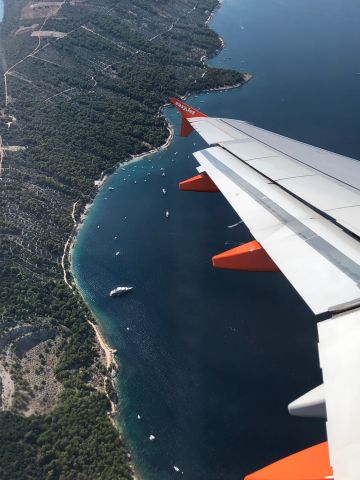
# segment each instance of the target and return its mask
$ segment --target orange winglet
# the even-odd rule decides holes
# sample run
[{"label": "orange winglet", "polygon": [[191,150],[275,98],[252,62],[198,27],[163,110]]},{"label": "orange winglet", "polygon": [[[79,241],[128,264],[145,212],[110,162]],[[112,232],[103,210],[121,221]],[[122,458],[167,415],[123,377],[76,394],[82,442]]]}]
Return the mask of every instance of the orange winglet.
[{"label": "orange winglet", "polygon": [[181,125],[181,131],[180,133],[181,137],[186,137],[194,130],[192,126],[188,121],[186,118],[182,118]]},{"label": "orange winglet", "polygon": [[289,456],[266,467],[245,477],[245,480],[328,480],[333,479],[333,472],[330,465],[328,443],[324,442]]},{"label": "orange winglet", "polygon": [[207,115],[197,110],[178,99],[170,97],[170,101],[181,113],[182,117],[181,132],[181,136],[187,137],[193,130],[193,128],[187,119],[197,117],[206,117]]},{"label": "orange winglet", "polygon": [[235,270],[248,271],[274,272],[280,270],[258,242],[254,240],[250,242],[234,248],[213,257],[212,260],[213,266],[216,268],[231,269]]},{"label": "orange winglet", "polygon": [[179,186],[180,190],[184,191],[207,192],[220,192],[216,185],[208,175],[208,174],[204,172],[189,179],[181,182],[180,181]]}]

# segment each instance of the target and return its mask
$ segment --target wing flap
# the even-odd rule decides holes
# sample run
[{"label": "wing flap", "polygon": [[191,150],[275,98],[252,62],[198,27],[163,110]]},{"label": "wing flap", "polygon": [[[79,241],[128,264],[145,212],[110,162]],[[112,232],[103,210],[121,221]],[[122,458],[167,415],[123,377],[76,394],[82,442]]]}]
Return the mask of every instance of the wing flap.
[{"label": "wing flap", "polygon": [[340,224],[350,231],[353,232],[360,237],[360,227],[359,223],[360,215],[360,207],[358,204],[357,206],[347,207],[335,209],[331,212],[331,216]]},{"label": "wing flap", "polygon": [[239,137],[234,137],[231,132],[231,129],[224,125],[222,123],[220,119],[218,119],[207,117],[207,121],[202,121],[202,118],[194,118],[189,120],[192,126],[209,145],[211,145],[223,142],[230,141],[234,140],[235,138],[242,139],[248,139],[247,135],[239,133]]},{"label": "wing flap", "polygon": [[264,248],[305,301],[316,314],[325,313],[330,307],[360,301],[360,254],[357,242],[335,225],[323,218],[316,212],[280,188],[220,147],[213,147],[194,154],[198,161],[248,227],[252,234]]},{"label": "wing flap", "polygon": [[320,364],[322,368],[327,414],[327,429],[330,451],[330,460],[334,470],[335,479],[358,480],[360,473],[360,428],[359,424],[360,412],[360,385],[359,381],[360,361],[360,308],[335,316],[331,319],[318,323]]},{"label": "wing flap", "polygon": [[225,150],[232,154],[240,162],[247,163],[250,167],[305,203],[311,206],[358,236],[360,236],[360,169],[359,161],[335,154],[264,130],[244,122],[224,119],[204,118],[191,119],[192,126],[210,144],[218,144]]},{"label": "wing flap", "polygon": [[271,162],[269,162],[268,158],[264,158],[254,159],[247,162],[249,165],[266,176],[274,180],[280,180],[284,179],[304,176],[313,175],[313,172],[309,169],[299,164],[290,161],[287,157],[278,155],[280,156],[274,156],[271,158]]},{"label": "wing flap", "polygon": [[354,159],[325,150],[269,131],[240,120],[217,119],[230,136],[236,139],[247,135],[257,141],[266,145],[299,162],[344,184],[354,188],[360,191],[359,161]]},{"label": "wing flap", "polygon": [[206,172],[247,226],[256,240],[285,275],[315,314],[333,315],[331,319],[318,323],[320,361],[323,373],[324,386],[298,399],[290,408],[302,413],[318,412],[318,407],[323,414],[326,401],[327,427],[330,450],[330,465],[327,444],[321,444],[252,474],[248,478],[325,479],[358,480],[360,467],[360,429],[357,421],[360,416],[360,384],[358,380],[360,368],[360,252],[359,244],[360,230],[360,161],[311,146],[268,131],[239,120],[195,117],[188,120],[209,145],[217,145],[194,154],[200,165],[198,172]]}]

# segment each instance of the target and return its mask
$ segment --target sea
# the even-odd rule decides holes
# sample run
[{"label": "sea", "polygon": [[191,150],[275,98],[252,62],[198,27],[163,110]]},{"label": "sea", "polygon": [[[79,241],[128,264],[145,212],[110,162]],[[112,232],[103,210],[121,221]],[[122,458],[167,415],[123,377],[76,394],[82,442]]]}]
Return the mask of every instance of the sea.
[{"label": "sea", "polygon": [[[120,367],[116,383],[120,400],[119,426],[132,453],[137,472],[142,480],[167,480],[181,478],[192,480],[237,480],[277,459],[325,440],[325,426],[322,420],[293,418],[288,415],[287,404],[321,382],[317,345],[316,318],[281,273],[244,273],[212,269],[211,256],[252,239],[247,229],[220,193],[179,192],[178,183],[196,174],[196,162],[191,153],[207,146],[195,133],[185,139],[179,137],[179,116],[173,107],[164,112],[177,134],[168,149],[118,169],[101,188],[78,235],[72,255],[72,269],[84,297],[97,319],[109,343],[116,349]],[[241,88],[192,96],[187,102],[211,116],[242,119],[278,133],[356,158],[360,158],[360,30],[358,26],[360,3],[355,0],[224,0],[210,24],[225,41],[225,49],[208,63],[212,66],[251,72],[254,78]],[[119,285],[134,286],[132,294],[115,299],[108,296],[109,291]]]}]

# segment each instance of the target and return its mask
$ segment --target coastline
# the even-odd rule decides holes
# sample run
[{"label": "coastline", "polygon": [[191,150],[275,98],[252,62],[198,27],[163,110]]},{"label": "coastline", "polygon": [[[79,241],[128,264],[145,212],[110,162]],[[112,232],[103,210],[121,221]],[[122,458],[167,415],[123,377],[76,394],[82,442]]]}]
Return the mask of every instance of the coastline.
[{"label": "coastline", "polygon": [[105,340],[104,336],[99,326],[89,320],[88,321],[88,322],[91,326],[93,329],[95,333],[96,339],[100,347],[103,351],[105,355],[106,362],[106,366],[107,370],[109,370],[114,366],[118,369],[118,365],[115,358],[115,354],[117,350],[110,347],[109,343]]},{"label": "coastline", "polygon": [[[86,203],[79,212],[75,212],[76,206],[80,200],[77,200],[73,205],[71,214],[74,224],[73,229],[65,245],[62,260],[62,264],[65,282],[72,291],[74,295],[79,294],[83,299],[90,311],[91,311],[85,300],[80,287],[76,281],[72,266],[71,258],[77,235],[86,219],[89,212],[99,191],[104,185],[108,178],[120,167],[137,162],[166,149],[171,145],[175,135],[175,130],[165,117],[166,127],[169,134],[165,142],[158,147],[142,153],[130,156],[122,161],[118,162],[112,167],[101,174],[100,178],[94,181],[96,192],[90,202]],[[119,411],[118,402],[114,402],[107,393],[105,386],[108,379],[111,383],[112,387],[115,388],[116,380],[116,373],[119,367],[116,357],[117,350],[111,347],[102,331],[100,323],[97,317],[93,314],[96,324],[88,319],[89,325],[93,328],[97,344],[104,354],[105,358],[105,365],[109,376],[104,374],[104,389],[111,406],[111,410],[108,414],[111,422],[116,430],[122,435],[119,425],[115,418]],[[252,79],[253,75],[249,73],[244,73],[244,79],[236,84],[202,90],[196,93],[207,93],[228,90],[238,88]],[[133,480],[141,480],[132,459],[131,451],[129,455],[130,461],[129,465],[132,471]],[[223,0],[219,0],[219,4],[213,10],[204,24],[209,25],[218,10],[222,6]],[[217,56],[225,46],[223,38],[219,36],[221,45],[213,56]],[[209,59],[205,54],[200,60],[206,69],[208,68],[207,62]],[[162,111],[171,104],[165,103],[159,108],[159,112],[164,112]],[[186,93],[182,98],[185,99],[197,92]],[[67,280],[70,274],[70,282]]]},{"label": "coastline", "polygon": [[[61,258],[61,265],[63,272],[64,283],[68,286],[74,295],[79,294],[89,308],[85,300],[80,287],[76,281],[72,266],[71,258],[76,239],[81,227],[85,221],[89,212],[98,193],[111,174],[109,173],[103,173],[98,180],[93,181],[96,188],[96,193],[91,201],[85,204],[82,211],[78,212],[78,220],[75,216],[75,208],[79,201],[75,201],[72,207],[71,216],[74,224],[71,232],[65,244],[63,254]],[[104,391],[110,403],[111,409],[108,413],[109,420],[117,431],[122,436],[116,417],[119,412],[119,402],[111,399],[106,390],[106,382],[110,381],[113,389],[116,389],[116,374],[119,369],[119,365],[115,355],[117,350],[112,348],[102,331],[100,323],[97,317],[93,314],[96,324],[87,318],[88,324],[92,327],[98,347],[102,350],[105,358],[105,365],[107,372],[104,376]],[[166,119],[166,127],[169,133],[165,142],[160,146],[151,150],[137,155],[133,155],[121,162],[117,162],[112,168],[112,172],[114,172],[123,165],[131,164],[139,161],[149,156],[164,150],[170,146],[173,140],[175,133],[174,129],[170,123]],[[142,480],[137,471],[130,452],[129,457],[130,460],[129,465],[132,472],[132,480]],[[161,112],[166,106],[166,104],[159,108]]]},{"label": "coastline", "polygon": [[226,85],[221,87],[217,87],[204,90],[200,93],[205,93],[221,91],[234,89],[242,86],[251,80],[254,76],[253,74],[246,72],[242,81],[237,83],[233,85]]},{"label": "coastline", "polygon": [[[124,160],[117,163],[107,171],[102,173],[98,180],[93,181],[96,189],[96,193],[90,202],[86,203],[80,212],[77,213],[78,218],[75,217],[75,209],[80,200],[74,201],[71,212],[71,217],[73,221],[73,228],[64,246],[64,250],[60,262],[63,272],[64,281],[69,288],[74,291],[74,287],[81,296],[81,291],[75,280],[71,265],[71,258],[77,235],[86,219],[89,212],[92,206],[96,196],[107,180],[116,170],[122,166],[134,163],[154,154],[167,149],[172,143],[175,133],[173,127],[166,121],[166,127],[169,133],[165,143],[158,147],[136,155],[132,155]],[[161,110],[168,105],[165,104],[159,109]]]},{"label": "coastline", "polygon": [[[219,91],[229,90],[241,87],[243,85],[251,80],[255,76],[249,72],[245,72],[244,76],[242,81],[232,85],[227,85],[220,87],[218,87],[202,90],[201,93],[207,93]],[[205,25],[209,27],[210,24],[217,12],[221,7],[223,3],[223,0],[219,0],[218,5],[210,14],[205,23]],[[220,46],[212,57],[216,57],[225,47],[225,42],[223,38],[218,34],[219,39],[221,44]],[[206,55],[204,55],[200,58],[200,62],[204,68],[208,68],[207,62],[210,58]],[[183,96],[182,98],[185,99],[191,94]],[[203,77],[207,74],[204,72]]]},{"label": "coastline", "polygon": [[[116,421],[116,415],[119,413],[118,402],[113,400],[107,392],[106,389],[106,382],[110,381],[114,389],[115,387],[115,376],[119,369],[119,365],[115,356],[117,350],[111,347],[102,332],[100,326],[88,320],[89,325],[93,328],[98,345],[104,351],[107,372],[110,374],[104,376],[104,389],[111,406],[111,410],[108,414],[110,421],[115,429],[117,430],[120,436],[123,436]],[[133,480],[141,480],[141,479],[137,472],[130,453],[129,456],[129,464],[132,474]],[[77,286],[79,293],[81,289]]]},{"label": "coastline", "polygon": [[[303,350],[302,358],[294,356],[291,368],[280,359],[289,347],[271,328],[263,328],[269,307],[277,308],[281,285],[265,283],[268,305],[256,303],[257,293],[246,278],[237,278],[237,286],[229,274],[209,270],[211,255],[249,233],[242,225],[228,231],[227,225],[234,226],[233,210],[217,196],[190,194],[188,198],[177,191],[177,182],[194,174],[193,152],[205,146],[195,132],[186,140],[178,138],[178,115],[172,107],[163,112],[177,131],[168,149],[155,156],[146,151],[167,141],[163,119],[155,117],[164,96],[146,117],[148,143],[130,143],[124,156],[121,142],[107,143],[111,148],[106,156],[99,145],[98,162],[91,171],[82,159],[82,148],[73,148],[74,184],[77,188],[58,190],[48,174],[49,190],[36,175],[42,164],[33,162],[30,155],[6,159],[3,184],[10,178],[9,207],[27,213],[18,193],[34,183],[44,192],[43,212],[60,216],[53,229],[46,229],[46,215],[37,216],[50,241],[56,240],[49,279],[35,263],[26,271],[19,289],[12,288],[23,308],[37,284],[44,293],[38,303],[47,315],[43,322],[53,319],[49,306],[69,304],[68,317],[58,307],[53,313],[71,326],[65,332],[67,341],[81,338],[77,332],[85,332],[87,344],[76,341],[74,368],[64,370],[72,383],[61,400],[51,402],[49,414],[29,418],[5,412],[3,419],[11,419],[8,433],[1,423],[4,438],[2,468],[15,465],[5,478],[16,478],[19,467],[41,459],[41,468],[48,467],[48,452],[54,451],[60,471],[71,467],[74,478],[80,460],[88,478],[105,475],[106,466],[127,464],[127,479],[139,480],[135,467],[143,480],[163,480],[180,476],[207,480],[225,475],[243,477],[261,466],[259,457],[264,448],[269,462],[310,443],[322,442],[323,423],[310,421],[305,427],[284,412],[284,400],[310,383],[315,385],[320,374],[314,371],[313,321],[299,296],[288,295],[276,320],[284,335],[296,331],[303,341],[294,340],[294,346]],[[224,1],[211,12],[209,26],[224,37],[213,36],[212,48],[224,48],[216,58],[209,54],[208,67],[254,72],[256,79],[243,89],[231,85],[190,96],[187,102],[210,116],[241,119],[291,136],[294,132],[310,143],[329,142],[346,151],[356,151],[356,135],[351,143],[352,123],[345,118],[356,96],[357,79],[351,73],[356,52],[346,42],[339,70],[332,56],[320,69],[316,58],[337,46],[326,30],[302,36],[309,19],[305,9],[263,4]],[[120,366],[115,379],[120,414],[112,418],[105,390],[114,398],[105,367],[109,357]],[[106,296],[111,284],[129,284],[135,285],[135,297],[111,303]],[[340,16],[326,26],[354,37],[358,34]],[[60,130],[57,122],[50,122],[54,107],[45,103],[43,119],[49,134]],[[58,153],[47,147],[51,140],[36,144],[52,166]],[[265,402],[274,408],[264,433],[264,420],[257,414]],[[330,100],[332,84],[346,83],[346,95]],[[197,54],[198,77],[207,72],[201,83],[211,87],[210,71],[202,67]],[[13,436],[19,432],[26,448],[41,429],[45,434],[22,453],[19,449],[22,444]],[[89,383],[90,397],[85,387],[79,403],[77,375]],[[90,367],[82,367],[77,352],[89,353]],[[28,125],[34,121],[26,109],[32,107],[35,123],[37,112],[30,100],[24,111]],[[65,343],[60,343],[54,356],[70,357]],[[34,378],[37,383],[48,377],[48,355],[45,355],[46,369]],[[14,138],[25,137],[23,130],[4,126]],[[77,105],[78,97],[65,99],[64,110]],[[313,65],[314,73],[311,89],[304,78]],[[26,82],[8,75],[8,79],[25,90]],[[312,20],[319,25],[324,9],[317,9]],[[294,75],[299,69],[296,48],[305,64],[299,75]],[[274,391],[262,387],[276,383],[278,378],[285,378]],[[339,121],[349,132],[346,138],[337,131]],[[285,46],[278,39],[289,32],[289,25],[293,27]],[[40,352],[35,349],[36,361],[28,371],[36,372]],[[253,335],[262,347],[261,356],[253,346]],[[122,445],[124,454],[118,462],[116,444]],[[76,461],[66,464],[65,447]],[[55,194],[61,203],[55,210],[51,203]],[[47,397],[47,384],[35,398]],[[169,223],[164,222],[164,208],[171,212]],[[118,161],[116,173],[103,175]],[[60,260],[70,273],[64,280]],[[48,250],[33,258],[47,260]],[[148,442],[149,432],[156,434],[156,442]],[[90,120],[85,138],[93,136]],[[37,201],[38,193],[31,188],[32,201]],[[172,470],[173,463],[182,469],[179,475]],[[21,258],[29,260],[25,249],[20,249]],[[52,450],[51,430],[58,445]],[[258,384],[249,375],[249,362]],[[305,120],[313,108],[312,124]],[[317,34],[329,41],[316,43]],[[18,113],[22,120],[19,102],[13,105]],[[86,191],[77,180],[84,176]],[[155,121],[158,135],[150,135]],[[87,449],[87,442],[103,449]],[[239,291],[242,295],[242,309],[238,308]],[[329,108],[338,114],[329,120]],[[166,176],[161,178],[160,166],[165,168]],[[61,153],[66,142],[57,142]],[[210,11],[202,15],[202,26]],[[141,119],[137,124],[141,130],[145,124]],[[161,186],[166,187],[165,198],[161,194]],[[228,376],[244,380],[234,383]],[[78,130],[69,128],[75,139]],[[97,99],[98,93],[83,97]],[[61,219],[63,230],[55,228]],[[223,86],[238,81],[222,81]],[[293,322],[288,327],[289,311]]]},{"label": "coastline", "polygon": [[[166,121],[167,124],[166,127],[169,133],[168,137],[164,143],[164,144],[159,147],[158,147],[147,152],[135,155],[132,155],[130,160],[122,162],[121,165],[127,164],[126,165],[134,163],[146,157],[167,149],[171,144],[173,140],[175,133],[174,128]],[[161,112],[166,105],[163,105],[160,109]]]}]

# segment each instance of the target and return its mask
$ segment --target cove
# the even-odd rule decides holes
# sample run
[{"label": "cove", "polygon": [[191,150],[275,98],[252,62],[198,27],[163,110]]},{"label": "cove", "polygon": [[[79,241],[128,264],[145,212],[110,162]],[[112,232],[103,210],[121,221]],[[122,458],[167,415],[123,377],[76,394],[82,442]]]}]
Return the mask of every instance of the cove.
[{"label": "cove", "polygon": [[[272,461],[326,439],[322,421],[291,418],[287,412],[287,403],[321,382],[317,350],[316,319],[281,274],[253,274],[214,270],[211,265],[212,255],[252,239],[243,223],[228,229],[240,220],[220,194],[179,193],[178,182],[196,174],[196,163],[191,153],[207,146],[194,134],[185,139],[179,137],[179,118],[172,107],[165,112],[176,131],[174,141],[167,150],[121,168],[102,187],[77,238],[72,258],[73,271],[85,299],[96,316],[109,343],[118,350],[120,411],[119,423],[133,454],[137,470],[143,480],[166,480],[181,477],[193,480],[223,480],[238,479]],[[239,89],[194,96],[187,101],[209,115],[242,119],[279,133],[356,158],[360,155],[359,125],[360,79],[358,18],[360,7],[357,1],[320,0],[315,4],[309,0],[224,0],[211,25],[225,40],[225,49],[209,63],[215,66],[236,68],[254,74],[253,80]],[[108,292],[117,285],[134,285],[134,291],[125,298],[109,299]]]}]

